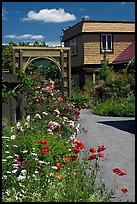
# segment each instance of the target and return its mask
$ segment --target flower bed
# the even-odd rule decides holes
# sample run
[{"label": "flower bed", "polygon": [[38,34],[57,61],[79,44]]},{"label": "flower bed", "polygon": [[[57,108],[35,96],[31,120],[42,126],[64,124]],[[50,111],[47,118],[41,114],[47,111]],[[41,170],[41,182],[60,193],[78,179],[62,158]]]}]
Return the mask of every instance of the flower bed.
[{"label": "flower bed", "polygon": [[[2,198],[3,202],[83,202],[105,202],[110,201],[113,197],[115,192],[112,190],[109,191],[106,187],[102,176],[97,186],[96,181],[100,167],[100,162],[104,157],[105,146],[91,147],[87,153],[83,151],[85,146],[82,141],[77,138],[79,131],[87,131],[81,127],[77,120],[80,118],[80,109],[76,107],[64,97],[62,97],[59,90],[54,89],[54,82],[51,80],[46,80],[39,82],[36,77],[33,85],[28,91],[27,99],[28,103],[26,108],[27,116],[18,122],[13,126],[9,125],[7,120],[3,118],[2,129]],[[121,176],[121,174],[125,175],[126,171],[117,168],[113,170],[115,174]],[[121,191],[124,193],[128,192],[126,188],[122,187]],[[81,154],[85,153],[85,159],[81,161]],[[88,168],[90,173],[86,173]]]}]

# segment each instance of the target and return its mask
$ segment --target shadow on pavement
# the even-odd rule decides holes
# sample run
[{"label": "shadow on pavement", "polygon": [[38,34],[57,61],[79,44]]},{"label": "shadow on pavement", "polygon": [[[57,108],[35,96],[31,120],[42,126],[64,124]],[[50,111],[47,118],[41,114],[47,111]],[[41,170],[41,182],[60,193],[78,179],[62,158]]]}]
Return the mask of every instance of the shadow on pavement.
[{"label": "shadow on pavement", "polygon": [[127,121],[123,120],[124,121],[101,121],[97,123],[101,123],[107,125],[112,126],[119,129],[130,133],[135,134],[135,120],[125,120]]}]

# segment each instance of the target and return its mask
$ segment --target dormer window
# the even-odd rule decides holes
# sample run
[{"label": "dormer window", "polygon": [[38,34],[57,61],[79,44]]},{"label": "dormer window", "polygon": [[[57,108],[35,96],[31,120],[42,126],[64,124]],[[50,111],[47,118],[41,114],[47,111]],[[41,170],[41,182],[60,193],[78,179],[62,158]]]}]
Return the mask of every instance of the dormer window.
[{"label": "dormer window", "polygon": [[108,52],[112,52],[112,34],[101,34],[101,52],[106,52],[104,51]]}]

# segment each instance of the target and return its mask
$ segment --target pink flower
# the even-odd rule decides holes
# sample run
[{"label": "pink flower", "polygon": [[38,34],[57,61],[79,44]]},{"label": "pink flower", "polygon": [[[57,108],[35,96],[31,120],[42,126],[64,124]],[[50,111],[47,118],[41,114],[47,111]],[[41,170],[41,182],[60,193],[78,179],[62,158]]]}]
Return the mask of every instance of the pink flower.
[{"label": "pink flower", "polygon": [[49,84],[50,83],[53,85],[56,83],[50,79],[50,80]]},{"label": "pink flower", "polygon": [[120,168],[115,168],[114,167],[113,172],[120,176],[126,175],[128,173],[126,171],[122,170],[118,169]]},{"label": "pink flower", "polygon": [[63,99],[64,98],[60,97],[59,96],[58,101],[62,101]]}]

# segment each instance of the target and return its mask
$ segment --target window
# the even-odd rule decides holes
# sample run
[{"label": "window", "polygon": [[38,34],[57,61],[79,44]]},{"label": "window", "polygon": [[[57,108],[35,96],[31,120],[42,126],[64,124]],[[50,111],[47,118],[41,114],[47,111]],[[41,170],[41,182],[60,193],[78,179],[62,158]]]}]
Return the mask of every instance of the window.
[{"label": "window", "polygon": [[70,39],[70,44],[71,56],[76,55],[77,55],[77,39],[75,38],[71,40]]},{"label": "window", "polygon": [[75,87],[79,87],[79,75],[73,75],[72,78],[72,85]]},{"label": "window", "polygon": [[110,34],[102,34],[101,37],[101,51],[104,52],[104,51],[108,52],[112,52],[112,35]]}]

